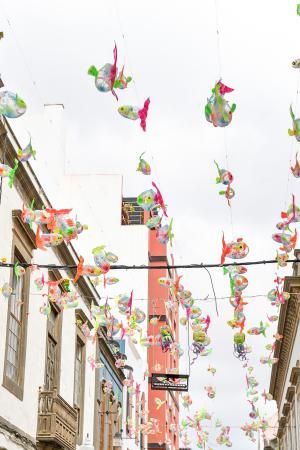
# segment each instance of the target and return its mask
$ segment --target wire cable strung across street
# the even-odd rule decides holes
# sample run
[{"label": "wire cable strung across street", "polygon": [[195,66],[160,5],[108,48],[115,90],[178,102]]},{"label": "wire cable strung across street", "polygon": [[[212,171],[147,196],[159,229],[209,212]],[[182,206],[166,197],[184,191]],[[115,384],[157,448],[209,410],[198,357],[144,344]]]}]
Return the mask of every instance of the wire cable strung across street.
[{"label": "wire cable strung across street", "polygon": [[[178,265],[174,264],[170,265],[170,264],[150,266],[151,265],[111,265],[109,270],[148,270],[171,269],[187,269],[216,268],[220,268],[232,266],[238,266],[239,264],[235,263],[213,264],[215,263],[209,264],[199,263],[201,264],[182,264]],[[26,268],[31,267],[35,265],[40,268],[57,269],[65,270],[70,269],[76,269],[78,265],[66,265],[46,264],[42,264],[26,263],[20,262],[19,266]],[[276,259],[268,260],[253,261],[243,262],[243,266],[260,265],[273,264],[278,263]],[[13,263],[0,262],[0,268],[10,268],[16,265]],[[300,263],[299,259],[289,259],[285,262],[290,263]]]}]

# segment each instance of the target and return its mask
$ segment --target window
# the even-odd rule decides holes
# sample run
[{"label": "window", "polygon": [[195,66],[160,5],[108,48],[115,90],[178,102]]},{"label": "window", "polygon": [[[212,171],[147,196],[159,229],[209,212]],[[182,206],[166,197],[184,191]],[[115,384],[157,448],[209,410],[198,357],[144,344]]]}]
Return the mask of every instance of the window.
[{"label": "window", "polygon": [[76,337],[75,356],[74,379],[74,406],[77,411],[78,415],[77,426],[78,426],[77,435],[77,444],[81,445],[82,441],[83,423],[84,399],[85,370],[85,340],[79,328],[77,327]]},{"label": "window", "polygon": [[[21,400],[23,399],[24,378],[25,370],[26,348],[28,313],[29,296],[30,274],[28,268],[24,275],[18,277],[13,268],[11,271],[10,285],[12,288],[12,293],[8,302],[8,309],[6,339],[5,360],[3,381],[3,385],[13,394]],[[31,257],[30,252],[23,244],[15,229],[14,231],[13,246],[13,259],[14,263],[30,262]]]},{"label": "window", "polygon": [[121,220],[122,225],[140,225],[144,224],[144,210],[137,203],[136,198],[130,198],[123,198],[122,203],[122,222]]},{"label": "window", "polygon": [[[62,318],[59,307],[54,303],[50,301],[50,312],[47,319],[47,340],[46,357],[45,380],[45,390],[51,391],[55,388],[59,390],[60,359],[61,347],[61,336]],[[49,271],[49,280],[55,281],[55,277],[53,273]]]}]

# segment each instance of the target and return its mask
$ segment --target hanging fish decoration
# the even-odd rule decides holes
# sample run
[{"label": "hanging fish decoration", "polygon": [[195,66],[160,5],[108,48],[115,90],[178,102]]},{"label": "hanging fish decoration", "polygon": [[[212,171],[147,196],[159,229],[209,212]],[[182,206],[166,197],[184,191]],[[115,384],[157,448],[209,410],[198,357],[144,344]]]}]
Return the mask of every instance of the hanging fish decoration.
[{"label": "hanging fish decoration", "polygon": [[139,159],[139,163],[138,166],[136,170],[141,172],[145,175],[150,175],[151,173],[151,168],[148,162],[143,159],[142,156],[146,153],[144,152],[140,155]]},{"label": "hanging fish decoration", "polygon": [[88,70],[88,74],[95,78],[95,85],[98,90],[103,93],[110,92],[114,95],[117,100],[119,99],[115,91],[116,88],[121,89],[125,89],[129,82],[133,79],[130,77],[125,77],[124,72],[124,65],[118,77],[117,60],[117,48],[116,43],[113,52],[114,60],[113,64],[107,63],[98,70],[93,64]]},{"label": "hanging fish decoration", "polygon": [[1,163],[0,164],[0,176],[1,178],[5,178],[5,177],[9,178],[8,186],[11,188],[12,188],[14,181],[15,174],[19,164],[17,160],[15,159],[15,165],[12,169],[9,165]]},{"label": "hanging fish decoration", "polygon": [[232,115],[236,108],[236,104],[229,105],[228,101],[224,97],[225,94],[233,91],[234,90],[224,85],[220,80],[215,86],[212,90],[212,95],[207,101],[205,108],[205,114],[206,120],[214,125],[214,127],[225,127],[229,125],[232,120]]},{"label": "hanging fish decoration", "polygon": [[291,171],[294,177],[296,178],[300,178],[300,163],[297,157],[298,157],[298,153],[297,151],[295,159],[295,163],[294,168],[292,165],[291,170]]},{"label": "hanging fish decoration", "polygon": [[21,162],[28,162],[31,157],[33,157],[33,159],[36,159],[36,150],[33,149],[31,141],[31,137],[30,140],[27,146],[23,149],[18,149],[17,153],[18,157],[18,160]]},{"label": "hanging fish decoration", "polygon": [[3,91],[1,92],[0,93],[0,115],[2,115],[8,118],[17,118],[24,114],[26,111],[26,104],[17,94],[7,91]]},{"label": "hanging fish decoration", "polygon": [[249,248],[245,242],[244,243],[243,238],[238,238],[237,241],[226,243],[224,237],[224,232],[223,234],[222,243],[222,247],[221,264],[224,264],[226,256],[227,257],[234,259],[241,259],[247,256],[248,252],[249,252]]},{"label": "hanging fish decoration", "polygon": [[118,108],[118,110],[119,114],[128,119],[132,120],[136,120],[140,119],[140,125],[144,132],[145,130],[146,132],[146,122],[148,114],[148,111],[150,103],[150,98],[147,98],[144,103],[143,107],[141,108],[134,106],[128,105],[124,105]]},{"label": "hanging fish decoration", "polygon": [[40,226],[38,226],[36,236],[36,247],[40,249],[46,251],[46,247],[50,247],[59,246],[63,241],[63,237],[61,234],[57,233],[43,233],[41,234],[40,230]]}]

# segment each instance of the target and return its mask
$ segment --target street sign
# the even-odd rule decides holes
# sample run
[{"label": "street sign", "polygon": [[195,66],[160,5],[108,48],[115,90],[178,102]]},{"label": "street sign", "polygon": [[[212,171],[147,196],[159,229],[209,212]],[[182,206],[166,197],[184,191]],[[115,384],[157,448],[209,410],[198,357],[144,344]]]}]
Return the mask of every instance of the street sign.
[{"label": "street sign", "polygon": [[189,375],[169,374],[152,374],[151,379],[151,389],[154,390],[180,391],[188,391],[188,383]]}]

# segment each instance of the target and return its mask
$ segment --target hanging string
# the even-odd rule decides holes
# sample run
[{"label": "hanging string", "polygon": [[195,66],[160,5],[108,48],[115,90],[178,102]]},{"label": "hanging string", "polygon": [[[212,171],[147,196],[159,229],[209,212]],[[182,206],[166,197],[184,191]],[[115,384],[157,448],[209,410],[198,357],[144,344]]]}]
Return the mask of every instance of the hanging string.
[{"label": "hanging string", "polygon": [[[232,296],[227,296],[211,297],[205,296],[207,297],[202,297],[198,298],[192,297],[193,301],[196,302],[212,303],[216,300],[227,300],[232,298]],[[242,298],[244,299],[248,299],[267,298],[267,294],[254,294],[252,295],[243,295]],[[152,302],[155,300],[149,300],[149,298],[134,298],[134,301],[143,301],[148,302],[148,301]],[[46,296],[48,295],[43,293],[29,292],[30,295],[35,296]],[[79,295],[80,298],[89,299],[95,299],[95,297],[93,296]],[[299,296],[300,298],[300,293],[290,292],[285,292],[291,295],[296,297]],[[104,297],[108,300],[116,300],[117,296],[113,297],[107,296],[109,297]],[[167,298],[163,299],[159,300],[163,302],[167,302],[170,300]],[[153,314],[158,318],[162,315],[158,314]],[[15,292],[12,292],[12,295],[15,295]]]},{"label": "hanging string", "polygon": [[217,55],[218,63],[219,75],[219,79],[221,79],[222,75],[221,76],[222,71],[221,56],[220,35],[219,26],[218,5],[218,0],[214,0],[215,6],[215,18],[216,28],[217,46]]},{"label": "hanging string", "polygon": [[[289,200],[289,189],[291,177],[291,171],[292,159],[296,143],[294,137],[292,137],[292,138],[289,155],[289,159],[288,172],[286,189],[285,198],[285,210],[287,209]],[[295,112],[298,104],[299,87],[300,81],[300,71],[298,70],[297,82],[296,89],[296,94],[294,108]]]},{"label": "hanging string", "polygon": [[44,106],[44,101],[42,97],[41,93],[31,71],[24,52],[22,47],[19,41],[12,25],[2,4],[1,6],[2,14],[10,29],[17,49],[23,60],[24,65],[28,73],[28,77],[30,81],[34,87],[37,96],[42,106]]},{"label": "hanging string", "polygon": [[[199,264],[182,264],[178,265],[174,264],[156,265],[155,266],[149,265],[111,265],[109,270],[150,270],[173,269],[195,269],[216,268],[220,268],[232,266],[233,267],[241,265],[236,263],[227,263],[221,264],[217,263],[213,264],[207,264],[201,263]],[[77,269],[77,265],[67,265],[45,264],[40,264],[36,266],[40,268],[55,269],[67,270],[68,269]],[[243,266],[261,265],[272,264],[276,264],[279,262],[275,259],[269,260],[247,261],[242,263]],[[0,268],[14,267],[15,263],[0,262]],[[24,268],[31,267],[35,265],[33,262],[29,263],[25,262],[21,262],[19,266]],[[289,259],[285,262],[290,263],[299,263],[300,261],[297,259]]]}]

